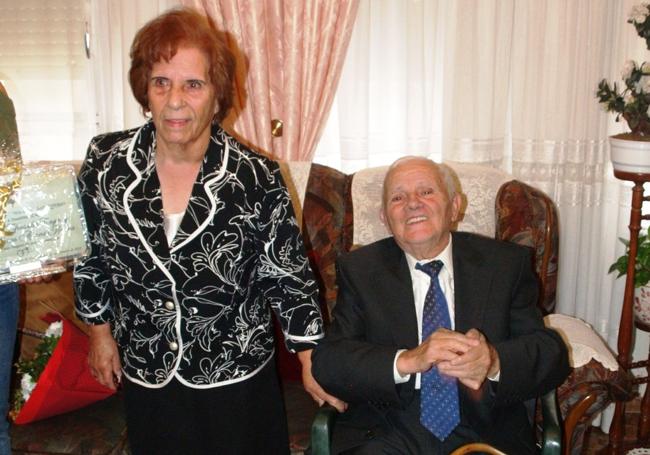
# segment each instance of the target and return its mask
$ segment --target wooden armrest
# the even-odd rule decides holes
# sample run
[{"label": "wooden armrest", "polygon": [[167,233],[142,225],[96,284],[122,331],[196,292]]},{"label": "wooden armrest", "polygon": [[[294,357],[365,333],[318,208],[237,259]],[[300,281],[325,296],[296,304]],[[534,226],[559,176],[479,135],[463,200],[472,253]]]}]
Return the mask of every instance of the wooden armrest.
[{"label": "wooden armrest", "polygon": [[311,430],[311,451],[312,455],[330,455],[330,445],[334,421],[338,413],[335,408],[329,405],[325,405],[318,410],[313,422]]},{"label": "wooden armrest", "polygon": [[593,419],[604,410],[607,405],[614,401],[628,401],[636,395],[632,374],[621,369],[614,371],[609,370],[593,358],[589,363],[574,369],[567,379],[558,390],[558,398],[564,420],[563,429],[563,453],[577,454],[582,452],[586,432]]},{"label": "wooden armrest", "polygon": [[506,455],[505,453],[487,444],[481,443],[471,443],[462,446],[453,451],[450,455],[461,455],[473,453],[485,453],[489,455]]},{"label": "wooden armrest", "polygon": [[[561,431],[559,415],[559,409],[557,403],[556,391],[555,389],[540,398],[543,420],[543,440],[541,450],[541,455],[561,455]],[[451,455],[460,455],[479,452],[494,455],[505,455],[504,453],[493,447],[487,444],[479,443],[471,443],[462,446],[455,450]]]}]

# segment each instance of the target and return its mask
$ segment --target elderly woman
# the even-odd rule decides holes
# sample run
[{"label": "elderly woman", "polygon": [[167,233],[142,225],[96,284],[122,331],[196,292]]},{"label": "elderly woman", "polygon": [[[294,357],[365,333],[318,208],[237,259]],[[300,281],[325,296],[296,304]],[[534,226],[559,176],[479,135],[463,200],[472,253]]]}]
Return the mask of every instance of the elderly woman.
[{"label": "elderly woman", "polygon": [[129,79],[135,97],[152,119],[140,128],[98,136],[91,141],[79,178],[92,244],[91,256],[75,268],[76,308],[78,316],[90,326],[89,368],[101,383],[113,388],[123,380],[129,440],[134,454],[262,454],[288,453],[287,425],[273,359],[274,345],[270,308],[274,311],[282,327],[289,350],[297,352],[303,364],[304,385],[316,400],[341,404],[321,390],[310,375],[310,351],[323,335],[315,282],[306,259],[289,197],[276,163],[244,147],[218,125],[232,106],[234,59],[212,21],[191,9],[170,10],[142,27],[132,43]]}]

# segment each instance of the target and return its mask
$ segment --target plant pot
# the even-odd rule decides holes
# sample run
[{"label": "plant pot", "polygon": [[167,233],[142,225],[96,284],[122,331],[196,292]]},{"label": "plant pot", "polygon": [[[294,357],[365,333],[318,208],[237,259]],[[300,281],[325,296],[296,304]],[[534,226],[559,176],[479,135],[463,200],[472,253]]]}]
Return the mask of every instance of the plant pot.
[{"label": "plant pot", "polygon": [[630,134],[622,134],[609,137],[610,145],[610,156],[614,169],[618,171],[634,173],[650,174],[650,138],[642,140]]},{"label": "plant pot", "polygon": [[650,325],[650,286],[646,285],[635,289],[634,300],[634,316],[636,320],[646,325]]}]

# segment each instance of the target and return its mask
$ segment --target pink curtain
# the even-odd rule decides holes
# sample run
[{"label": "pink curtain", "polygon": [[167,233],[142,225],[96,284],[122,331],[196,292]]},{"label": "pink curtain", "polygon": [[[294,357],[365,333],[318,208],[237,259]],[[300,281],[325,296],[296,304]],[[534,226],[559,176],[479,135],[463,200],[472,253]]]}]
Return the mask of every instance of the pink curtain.
[{"label": "pink curtain", "polygon": [[[310,161],[325,124],[337,87],[360,0],[182,0],[183,4],[197,8],[211,16],[219,28],[229,33],[236,42],[234,47],[239,48],[237,90],[234,111],[224,125],[245,141],[279,159],[290,161]],[[272,135],[272,123],[274,119],[282,121],[282,135]]]}]

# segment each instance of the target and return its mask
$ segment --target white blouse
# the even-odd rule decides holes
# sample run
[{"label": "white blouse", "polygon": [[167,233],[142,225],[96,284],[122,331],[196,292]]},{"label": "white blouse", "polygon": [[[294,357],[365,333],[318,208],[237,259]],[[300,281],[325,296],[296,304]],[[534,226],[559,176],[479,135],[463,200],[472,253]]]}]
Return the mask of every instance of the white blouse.
[{"label": "white blouse", "polygon": [[164,229],[167,240],[168,245],[172,246],[171,245],[174,238],[179,228],[185,212],[183,212],[172,214],[164,214]]}]

